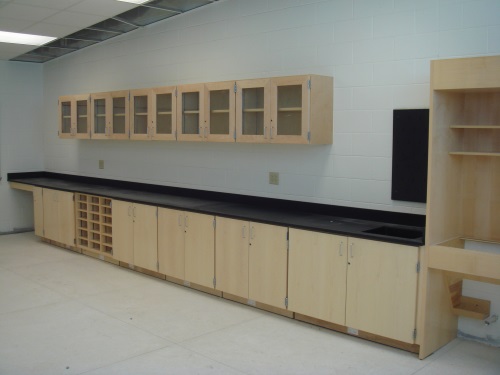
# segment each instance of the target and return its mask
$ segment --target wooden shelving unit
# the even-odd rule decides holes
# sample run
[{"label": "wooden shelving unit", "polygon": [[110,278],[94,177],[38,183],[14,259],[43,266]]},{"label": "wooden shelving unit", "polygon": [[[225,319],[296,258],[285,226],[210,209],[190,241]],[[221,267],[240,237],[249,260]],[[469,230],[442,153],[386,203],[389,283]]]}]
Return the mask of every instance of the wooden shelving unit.
[{"label": "wooden shelving unit", "polygon": [[[420,357],[424,358],[456,337],[459,316],[476,319],[486,319],[490,313],[490,301],[462,295],[462,280],[472,280],[500,285],[500,202],[497,197],[500,186],[500,124],[500,75],[500,56],[483,57],[431,61],[431,84],[429,162],[427,208],[425,276],[420,313],[422,317],[423,332],[421,343]],[[488,242],[492,251],[484,250],[483,242]]]},{"label": "wooden shelving unit", "polygon": [[77,233],[76,240],[76,244],[79,248],[111,256],[113,253],[112,230],[112,199],[79,193],[77,193],[75,198],[76,212],[76,227]]}]

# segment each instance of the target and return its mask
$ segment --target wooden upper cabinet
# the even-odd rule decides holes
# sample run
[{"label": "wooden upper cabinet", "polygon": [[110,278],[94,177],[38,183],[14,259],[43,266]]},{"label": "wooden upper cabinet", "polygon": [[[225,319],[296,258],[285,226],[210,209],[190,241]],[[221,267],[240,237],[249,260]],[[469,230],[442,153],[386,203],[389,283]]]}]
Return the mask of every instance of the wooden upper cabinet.
[{"label": "wooden upper cabinet", "polygon": [[256,79],[252,80],[236,81],[236,141],[241,142],[262,143],[269,142],[270,132],[270,91],[271,85],[269,79]]},{"label": "wooden upper cabinet", "polygon": [[152,95],[151,110],[152,116],[151,121],[153,125],[152,136],[151,138],[155,140],[175,140],[176,138],[177,122],[176,109],[176,87],[161,87],[152,89]]},{"label": "wooden upper cabinet", "polygon": [[86,139],[90,137],[90,95],[79,95],[77,96],[64,96],[59,98],[59,138],[67,138]]},{"label": "wooden upper cabinet", "polygon": [[91,125],[91,139],[129,139],[129,91],[116,91],[118,92],[100,93],[91,95],[92,118]]},{"label": "wooden upper cabinet", "polygon": [[204,140],[208,141],[223,142],[235,142],[235,136],[235,81],[211,83],[205,84],[205,112],[203,135]]},{"label": "wooden upper cabinet", "polygon": [[192,84],[190,85],[186,85],[178,86],[177,91],[177,139],[183,141],[203,141],[204,137],[204,97],[205,91],[204,84]]}]

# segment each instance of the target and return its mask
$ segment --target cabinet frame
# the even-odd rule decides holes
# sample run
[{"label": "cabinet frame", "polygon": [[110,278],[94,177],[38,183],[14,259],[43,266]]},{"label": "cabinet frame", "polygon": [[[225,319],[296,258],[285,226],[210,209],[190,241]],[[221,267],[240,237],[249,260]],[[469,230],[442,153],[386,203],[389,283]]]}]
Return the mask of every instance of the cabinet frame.
[{"label": "cabinet frame", "polygon": [[[83,95],[63,96],[59,97],[58,103],[59,123],[59,130],[58,134],[59,138],[68,139],[90,139],[91,123],[91,112],[90,95],[85,94]],[[63,132],[63,119],[62,108],[63,104],[68,102],[70,103],[70,113],[69,117],[70,125],[70,133]],[[80,116],[86,119],[86,132],[78,132],[78,120]],[[86,112],[81,116],[78,115],[78,102],[82,102],[82,101],[86,103]]]},{"label": "cabinet frame", "polygon": [[[177,134],[177,88],[174,86],[167,87],[160,87],[152,89],[152,94],[151,113],[152,111],[151,120],[153,125],[152,136],[152,140],[176,140]],[[158,95],[162,95],[165,94],[171,94],[171,114],[164,113],[171,116],[171,132],[163,134],[164,133],[158,133],[158,125],[157,116],[160,114],[157,107],[157,99]]]},{"label": "cabinet frame", "polygon": [[[235,142],[236,134],[235,124],[236,120],[236,99],[235,95],[236,85],[235,81],[229,81],[225,82],[205,83],[205,93],[204,130],[203,134],[204,140],[214,142]],[[227,110],[228,116],[228,134],[213,134],[212,131],[215,125],[211,123],[211,115],[213,111],[211,109],[211,99],[210,92],[220,90],[228,90],[229,95],[228,98],[228,106]],[[225,109],[220,111],[225,114]]]},{"label": "cabinet frame", "polygon": [[[268,143],[270,139],[270,130],[271,110],[270,106],[271,84],[271,80],[266,78],[267,79],[256,79],[236,81],[237,90],[236,95],[236,142],[263,143]],[[256,135],[243,134],[244,111],[252,111],[251,109],[245,110],[243,101],[244,99],[243,90],[248,89],[254,89],[263,88],[263,108],[257,111],[263,112],[263,134],[254,134]]]},{"label": "cabinet frame", "polygon": [[[204,84],[188,84],[186,85],[181,85],[177,87],[177,140],[182,141],[194,141],[199,142],[204,140],[204,131],[205,89]],[[182,132],[184,124],[183,119],[183,115],[198,115],[197,127],[199,132],[191,134]],[[198,94],[198,109],[189,110],[183,111],[184,100],[184,94],[191,94]]]},{"label": "cabinet frame", "polygon": [[[120,140],[129,139],[130,135],[130,123],[129,119],[130,115],[129,108],[129,90],[117,91],[112,92],[91,94],[91,139],[113,139]],[[124,117],[124,133],[115,133],[114,130],[113,98],[124,98],[124,113],[118,117]],[[104,100],[105,106],[105,133],[100,133],[96,132],[95,123],[95,100]]]},{"label": "cabinet frame", "polygon": [[[152,89],[138,89],[136,90],[130,90],[130,97],[130,139],[133,140],[148,140],[152,139],[154,130],[154,126],[153,117],[154,112],[152,106],[152,99],[153,94]],[[138,114],[135,110],[135,104],[137,96],[146,96],[147,106],[146,112]],[[140,133],[136,132],[136,116],[144,116],[146,120],[146,133]]]}]

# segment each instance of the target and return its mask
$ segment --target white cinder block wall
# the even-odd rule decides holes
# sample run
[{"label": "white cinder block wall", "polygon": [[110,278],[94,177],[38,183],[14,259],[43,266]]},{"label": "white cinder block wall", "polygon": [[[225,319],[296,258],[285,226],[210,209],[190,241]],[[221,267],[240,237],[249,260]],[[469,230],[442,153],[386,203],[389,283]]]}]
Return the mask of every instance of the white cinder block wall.
[{"label": "white cinder block wall", "polygon": [[[500,0],[337,0],[333,1],[295,0],[223,0],[211,5],[44,64],[43,69],[44,114],[39,124],[44,127],[43,150],[45,169],[50,171],[254,195],[420,214],[424,214],[424,205],[390,200],[392,110],[398,108],[427,108],[429,104],[429,59],[500,54]],[[177,142],[82,141],[61,140],[57,138],[57,97],[63,95],[188,83],[299,74],[303,72],[335,76],[334,123],[334,142],[332,146],[307,146],[185,143]],[[462,322],[459,327],[465,334],[500,341],[498,327],[483,328],[480,322]],[[500,293],[478,286],[492,301],[492,306],[498,310]],[[268,171],[280,172],[280,186],[268,185]],[[38,155],[26,165],[26,169],[39,166]],[[98,170],[98,159],[105,160],[105,170]],[[2,124],[2,149],[5,130]]]},{"label": "white cinder block wall", "polygon": [[44,121],[42,117],[43,95],[43,69],[41,65],[24,63],[14,63],[0,60],[0,210],[0,234],[33,227],[33,205],[32,194],[25,192],[10,189],[7,180],[7,173],[43,170],[43,141]]}]

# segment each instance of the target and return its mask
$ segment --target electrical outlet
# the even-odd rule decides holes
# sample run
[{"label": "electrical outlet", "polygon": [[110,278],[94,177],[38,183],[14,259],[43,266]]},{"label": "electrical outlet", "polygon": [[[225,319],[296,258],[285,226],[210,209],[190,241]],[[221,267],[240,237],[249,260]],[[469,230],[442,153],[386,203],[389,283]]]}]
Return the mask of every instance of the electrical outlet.
[{"label": "electrical outlet", "polygon": [[99,160],[99,169],[104,169],[104,160]]},{"label": "electrical outlet", "polygon": [[269,184],[278,185],[279,185],[279,173],[277,172],[269,172]]}]

